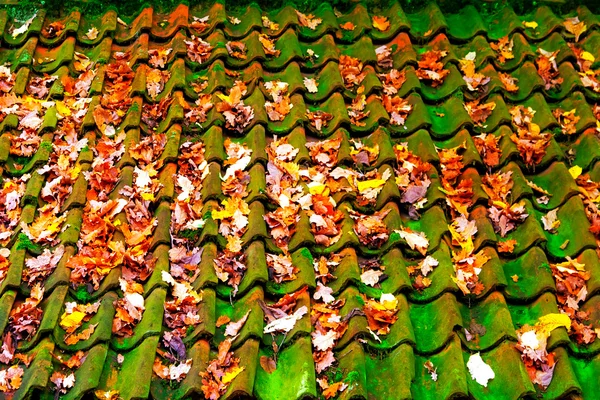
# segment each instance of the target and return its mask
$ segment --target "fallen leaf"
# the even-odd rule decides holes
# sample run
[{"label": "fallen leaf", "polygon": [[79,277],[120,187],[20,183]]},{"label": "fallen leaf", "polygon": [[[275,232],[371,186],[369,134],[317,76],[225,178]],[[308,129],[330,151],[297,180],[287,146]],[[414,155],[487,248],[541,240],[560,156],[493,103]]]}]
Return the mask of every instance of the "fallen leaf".
[{"label": "fallen leaf", "polygon": [[495,378],[495,374],[490,365],[486,364],[481,357],[479,352],[471,355],[467,363],[467,367],[472,379],[482,386],[487,387],[488,381]]},{"label": "fallen leaf", "polygon": [[382,32],[389,30],[390,24],[388,20],[387,17],[383,16],[373,16],[372,19],[372,23],[373,27]]},{"label": "fallen leaf", "polygon": [[237,321],[235,322],[231,322],[227,324],[225,332],[225,336],[231,336],[233,337],[237,336],[239,332],[246,322],[249,315],[251,311],[251,309],[249,309],[244,316]]},{"label": "fallen leaf", "polygon": [[99,32],[97,28],[93,27],[89,29],[86,34],[86,38],[90,40],[95,40],[98,36]]},{"label": "fallen leaf", "polygon": [[261,356],[260,359],[260,364],[264,371],[270,374],[277,369],[276,363],[273,358],[265,356]]}]

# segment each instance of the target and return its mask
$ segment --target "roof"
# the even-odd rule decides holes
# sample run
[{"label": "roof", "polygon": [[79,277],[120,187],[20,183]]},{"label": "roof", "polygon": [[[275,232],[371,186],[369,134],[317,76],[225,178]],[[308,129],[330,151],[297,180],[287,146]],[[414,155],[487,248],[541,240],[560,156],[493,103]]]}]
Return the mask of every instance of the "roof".
[{"label": "roof", "polygon": [[600,263],[598,258],[600,157],[597,65],[600,19],[583,6],[567,15],[556,15],[546,5],[523,17],[507,6],[490,15],[471,7],[446,15],[432,2],[419,11],[406,14],[397,3],[383,14],[359,4],[343,14],[324,3],[312,16],[287,8],[270,11],[251,6],[243,12],[228,12],[221,4],[205,7],[181,5],[166,15],[145,7],[134,19],[120,18],[114,10],[93,18],[76,10],[57,18],[41,9],[28,21],[15,21],[0,12],[1,165],[3,188],[0,197],[0,329],[3,333],[0,360],[0,397],[77,399],[92,394],[104,399],[249,397],[261,399],[329,398],[395,399],[468,397],[478,399],[598,397],[600,365]]}]

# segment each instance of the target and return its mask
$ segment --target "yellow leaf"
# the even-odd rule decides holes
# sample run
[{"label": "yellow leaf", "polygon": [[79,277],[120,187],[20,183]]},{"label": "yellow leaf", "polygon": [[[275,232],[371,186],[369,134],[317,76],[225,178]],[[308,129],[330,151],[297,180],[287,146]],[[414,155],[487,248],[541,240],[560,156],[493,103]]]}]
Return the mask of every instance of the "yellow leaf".
[{"label": "yellow leaf", "polygon": [[155,199],[154,194],[150,193],[142,193],[141,196],[144,199],[142,200],[150,201],[154,201]]},{"label": "yellow leaf", "polygon": [[538,23],[534,21],[529,21],[531,22],[524,21],[523,24],[526,28],[536,29],[538,27]]},{"label": "yellow leaf", "polygon": [[581,58],[586,61],[595,62],[595,57],[590,53],[586,51],[583,51],[581,54]]},{"label": "yellow leaf", "polygon": [[328,196],[329,194],[329,190],[326,185],[322,184],[318,184],[310,185],[309,183],[309,191],[311,195],[321,195]]},{"label": "yellow leaf", "polygon": [[64,313],[61,317],[60,325],[63,329],[68,330],[68,328],[79,326],[81,322],[86,315],[84,312],[76,311],[75,311],[70,314]]},{"label": "yellow leaf", "polygon": [[224,375],[222,379],[222,383],[226,384],[232,381],[240,373],[246,368],[244,367],[235,367],[229,372]]},{"label": "yellow leaf", "polygon": [[557,313],[553,313],[541,317],[536,325],[540,327],[542,332],[548,335],[555,329],[561,327],[565,327],[569,331],[571,327],[571,321],[569,317],[565,314]]},{"label": "yellow leaf", "polygon": [[373,179],[371,180],[370,180],[358,182],[357,187],[358,191],[361,192],[371,188],[376,189],[384,185],[386,181],[382,179]]},{"label": "yellow leaf", "polygon": [[115,220],[113,223],[114,226],[116,227],[121,225],[122,224],[120,220]]},{"label": "yellow leaf", "polygon": [[76,179],[81,171],[81,167],[78,165],[72,170],[71,171],[71,179]]},{"label": "yellow leaf", "polygon": [[56,104],[56,108],[57,110],[62,116],[67,117],[72,115],[71,110],[65,105],[63,101],[57,101]]},{"label": "yellow leaf", "polygon": [[570,173],[573,178],[573,179],[577,179],[581,174],[582,172],[582,168],[579,166],[576,165],[569,169],[569,171]]}]

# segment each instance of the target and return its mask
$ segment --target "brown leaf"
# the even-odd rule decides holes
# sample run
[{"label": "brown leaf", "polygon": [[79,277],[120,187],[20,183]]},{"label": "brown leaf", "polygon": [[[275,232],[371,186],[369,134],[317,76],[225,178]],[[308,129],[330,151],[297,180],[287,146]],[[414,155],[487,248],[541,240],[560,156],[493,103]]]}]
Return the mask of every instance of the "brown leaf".
[{"label": "brown leaf", "polygon": [[265,356],[261,356],[260,359],[260,364],[264,371],[270,374],[277,369],[277,367],[276,363],[273,358]]}]

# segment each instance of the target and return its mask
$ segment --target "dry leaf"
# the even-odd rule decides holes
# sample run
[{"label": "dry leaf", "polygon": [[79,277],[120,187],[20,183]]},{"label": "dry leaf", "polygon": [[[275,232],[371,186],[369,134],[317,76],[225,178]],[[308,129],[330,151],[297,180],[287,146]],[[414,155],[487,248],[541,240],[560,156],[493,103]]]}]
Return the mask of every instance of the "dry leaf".
[{"label": "dry leaf", "polygon": [[372,19],[372,23],[373,27],[382,32],[389,30],[390,24],[388,20],[387,17],[383,16],[373,16]]}]

